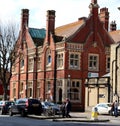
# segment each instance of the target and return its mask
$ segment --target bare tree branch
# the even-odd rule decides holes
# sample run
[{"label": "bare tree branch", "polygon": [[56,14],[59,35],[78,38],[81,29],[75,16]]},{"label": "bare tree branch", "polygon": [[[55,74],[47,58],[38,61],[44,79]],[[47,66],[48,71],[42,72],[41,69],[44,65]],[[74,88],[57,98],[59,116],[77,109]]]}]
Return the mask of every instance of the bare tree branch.
[{"label": "bare tree branch", "polygon": [[3,99],[6,100],[7,98],[7,92],[8,86],[10,82],[12,68],[12,64],[13,65],[16,58],[15,54],[16,54],[15,50],[16,51],[15,47],[16,41],[18,37],[18,26],[12,23],[7,23],[9,24],[5,23],[6,24],[0,23],[0,79],[3,86],[3,92],[4,90]]}]

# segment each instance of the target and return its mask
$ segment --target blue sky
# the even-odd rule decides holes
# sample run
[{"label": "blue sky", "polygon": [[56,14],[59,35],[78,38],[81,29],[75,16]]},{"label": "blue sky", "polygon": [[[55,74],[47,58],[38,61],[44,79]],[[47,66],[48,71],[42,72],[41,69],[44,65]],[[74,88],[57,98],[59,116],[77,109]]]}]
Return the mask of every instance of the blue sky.
[{"label": "blue sky", "polygon": [[[56,22],[55,26],[57,27],[63,25],[76,21],[81,17],[84,16],[88,17],[89,13],[90,12],[88,7],[91,2],[91,0],[1,0],[0,9],[0,20],[5,21],[13,20],[19,24],[21,19],[21,9],[29,9],[29,27],[40,28],[46,27],[46,11],[49,10],[55,10],[56,12]],[[120,0],[97,0],[98,4],[99,4],[100,8],[107,7],[109,12],[110,12],[110,22],[113,20],[115,20],[117,24],[117,29],[120,29],[120,11],[116,8],[120,7]]]}]

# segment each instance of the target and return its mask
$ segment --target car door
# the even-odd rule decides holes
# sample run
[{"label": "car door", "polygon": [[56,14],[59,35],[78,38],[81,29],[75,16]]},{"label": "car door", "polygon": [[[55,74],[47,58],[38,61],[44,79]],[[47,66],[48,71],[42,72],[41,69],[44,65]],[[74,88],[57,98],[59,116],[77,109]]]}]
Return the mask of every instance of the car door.
[{"label": "car door", "polygon": [[108,114],[108,108],[107,104],[103,104],[103,114]]},{"label": "car door", "polygon": [[18,101],[17,108],[17,109],[20,114],[22,110],[24,110],[26,105],[25,104],[25,99],[21,99]]},{"label": "car door", "polygon": [[19,108],[18,110],[19,106],[19,100],[17,100],[14,105],[11,106],[11,108],[12,112],[17,114],[18,112],[19,114]]},{"label": "car door", "polygon": [[98,106],[98,110],[99,114],[107,114],[108,113],[108,109],[106,104],[99,104]]}]

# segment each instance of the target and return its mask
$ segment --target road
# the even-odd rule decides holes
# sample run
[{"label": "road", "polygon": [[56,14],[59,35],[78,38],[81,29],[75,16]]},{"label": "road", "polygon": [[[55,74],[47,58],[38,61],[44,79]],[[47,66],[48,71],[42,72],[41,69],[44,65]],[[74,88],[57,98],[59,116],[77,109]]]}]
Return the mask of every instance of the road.
[{"label": "road", "polygon": [[109,126],[107,125],[112,126],[120,126],[119,118],[120,118],[119,116],[118,118],[114,118],[113,116],[113,120],[111,116],[111,121],[109,122],[55,122],[51,120],[43,120],[30,118],[26,117],[22,117],[18,115],[10,117],[9,115],[0,115],[0,126],[5,126],[3,125],[8,126],[67,126],[65,125],[74,126]]}]

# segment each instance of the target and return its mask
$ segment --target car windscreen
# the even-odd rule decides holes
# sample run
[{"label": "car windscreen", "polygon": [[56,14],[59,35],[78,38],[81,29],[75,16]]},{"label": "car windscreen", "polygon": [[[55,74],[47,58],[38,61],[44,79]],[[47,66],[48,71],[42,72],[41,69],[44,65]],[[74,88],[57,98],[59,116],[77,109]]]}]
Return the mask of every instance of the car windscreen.
[{"label": "car windscreen", "polygon": [[54,103],[50,102],[45,102],[44,104],[47,106],[54,106]]}]

